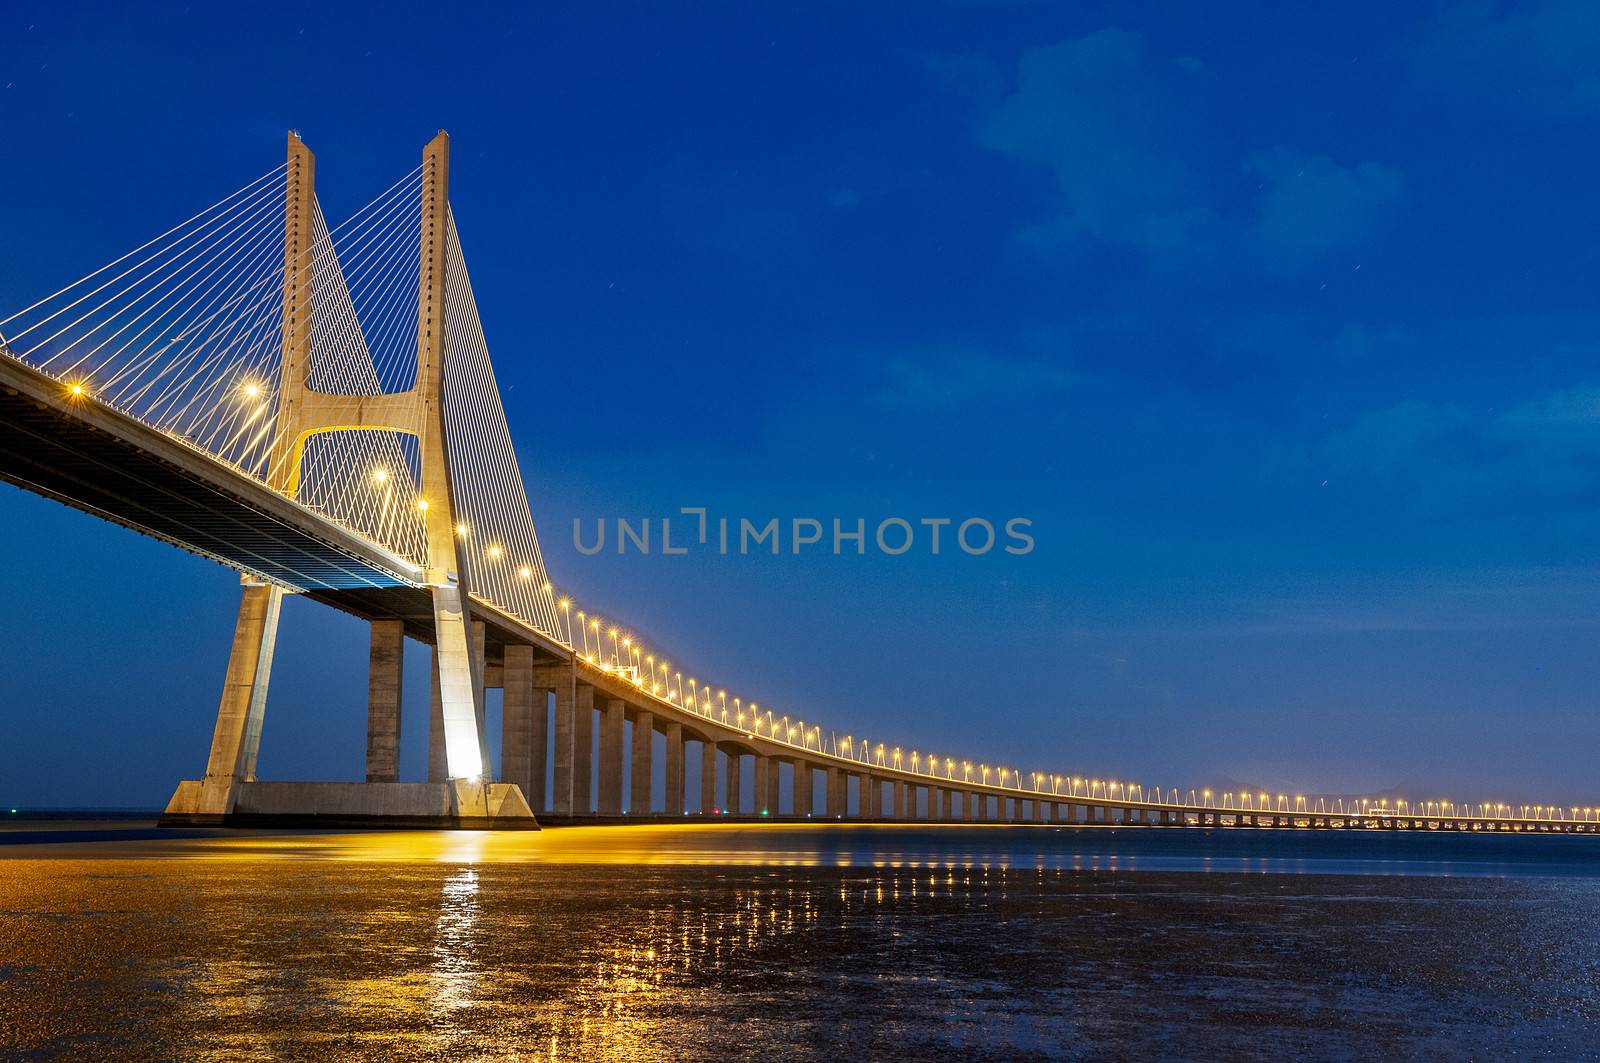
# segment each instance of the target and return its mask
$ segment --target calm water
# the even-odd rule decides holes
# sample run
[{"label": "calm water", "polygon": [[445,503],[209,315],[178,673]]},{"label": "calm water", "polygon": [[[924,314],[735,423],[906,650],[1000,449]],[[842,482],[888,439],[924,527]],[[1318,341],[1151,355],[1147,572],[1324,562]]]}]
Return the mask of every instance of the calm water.
[{"label": "calm water", "polygon": [[789,1059],[1600,1059],[1600,839],[1248,833],[1039,828],[703,827],[582,828],[533,834],[171,834],[84,823],[80,832],[27,832],[0,833],[0,1056],[222,1059],[332,1058]]}]

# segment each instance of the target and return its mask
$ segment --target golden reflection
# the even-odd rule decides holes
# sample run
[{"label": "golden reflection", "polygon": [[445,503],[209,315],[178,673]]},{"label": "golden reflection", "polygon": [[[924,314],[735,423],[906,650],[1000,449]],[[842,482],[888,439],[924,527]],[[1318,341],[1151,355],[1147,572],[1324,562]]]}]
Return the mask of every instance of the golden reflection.
[{"label": "golden reflection", "polygon": [[429,972],[430,1002],[434,1015],[455,1010],[472,1005],[478,977],[475,930],[478,913],[478,872],[473,867],[467,867],[446,878],[441,887],[439,906],[435,921],[431,968]]}]

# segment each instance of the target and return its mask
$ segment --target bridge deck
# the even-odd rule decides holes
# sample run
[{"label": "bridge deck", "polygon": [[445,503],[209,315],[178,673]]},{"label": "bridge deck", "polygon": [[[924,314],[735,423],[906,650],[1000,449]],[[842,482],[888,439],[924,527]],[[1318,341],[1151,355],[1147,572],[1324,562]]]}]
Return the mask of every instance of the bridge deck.
[{"label": "bridge deck", "polygon": [[88,397],[72,397],[57,379],[0,353],[0,479],[276,583],[306,591],[412,587],[417,574],[414,566],[199,450]]}]

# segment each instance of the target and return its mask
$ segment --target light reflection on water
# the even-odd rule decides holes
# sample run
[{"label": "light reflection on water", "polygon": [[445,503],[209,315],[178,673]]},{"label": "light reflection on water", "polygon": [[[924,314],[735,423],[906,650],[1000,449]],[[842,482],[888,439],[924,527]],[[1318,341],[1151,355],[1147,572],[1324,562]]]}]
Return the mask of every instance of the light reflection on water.
[{"label": "light reflection on water", "polygon": [[[1600,1040],[1600,954],[1591,931],[1600,893],[1584,838],[1466,852],[1431,842],[1350,847],[1320,834],[1288,854],[1185,832],[721,826],[576,829],[538,833],[235,834],[0,849],[0,1053],[216,1059],[536,1056],[549,1059],[1066,1058],[1496,1058],[1532,1052],[1578,1058]],[[1370,865],[1382,876],[1321,873]],[[1166,863],[1209,874],[1151,870]]]},{"label": "light reflection on water", "polygon": [[[536,832],[426,831],[334,833],[129,831],[129,842],[90,843],[98,858],[168,856],[189,859],[299,859],[374,862],[600,864],[635,866],[837,867],[905,868],[944,867],[1094,871],[1202,871],[1236,873],[1304,874],[1600,876],[1600,836],[1481,835],[1314,831],[1228,831],[926,825],[914,826],[789,823],[760,825],[702,824],[567,828]],[[0,857],[29,855],[28,845],[0,845]],[[66,847],[56,843],[40,851],[63,856]]]},{"label": "light reflection on water", "polygon": [[443,882],[434,932],[431,1003],[435,1012],[444,1009],[452,1010],[469,1005],[473,999],[477,972],[476,960],[477,944],[474,933],[478,904],[478,872],[469,866],[449,876]]}]

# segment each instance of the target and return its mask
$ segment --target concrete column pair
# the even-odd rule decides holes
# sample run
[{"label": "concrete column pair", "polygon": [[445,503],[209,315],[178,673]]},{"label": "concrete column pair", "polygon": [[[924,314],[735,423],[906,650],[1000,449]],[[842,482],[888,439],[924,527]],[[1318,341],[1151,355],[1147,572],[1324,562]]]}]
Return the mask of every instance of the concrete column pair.
[{"label": "concrete column pair", "polygon": [[702,760],[700,786],[701,790],[700,811],[702,815],[715,815],[718,808],[716,796],[717,750],[714,741],[701,740],[701,756]]},{"label": "concrete column pair", "polygon": [[685,777],[685,750],[681,723],[669,722],[664,725],[666,744],[664,811],[670,816],[682,816],[686,810]]},{"label": "concrete column pair", "polygon": [[232,811],[239,784],[254,780],[283,594],[281,587],[245,582],[210,751],[197,811],[202,814],[220,816]]},{"label": "concrete column pair", "polygon": [[911,809],[908,799],[914,802],[915,797],[914,792],[906,781],[897,779],[893,783],[893,817],[897,820],[903,820],[909,818]]},{"label": "concrete column pair", "polygon": [[601,705],[598,786],[598,815],[616,817],[621,815],[622,803],[625,721],[625,707],[622,699],[602,698]]},{"label": "concrete column pair", "polygon": [[771,757],[757,754],[754,759],[754,786],[753,813],[758,816],[776,816],[776,802],[772,799],[776,789],[775,784],[777,763]]},{"label": "concrete column pair", "polygon": [[727,797],[726,802],[727,811],[732,815],[738,815],[742,812],[741,773],[742,756],[737,752],[729,749],[726,753],[726,770],[725,789]]},{"label": "concrete column pair", "polygon": [[630,815],[641,816],[649,815],[653,809],[653,788],[654,714],[646,711],[637,711],[634,718],[631,751],[630,791],[627,810]]},{"label": "concrete column pair", "polygon": [[501,781],[518,784],[534,812],[543,811],[545,789],[545,769],[547,757],[547,714],[548,694],[534,683],[533,646],[525,644],[507,644],[504,650],[502,674],[503,703],[501,757]]},{"label": "concrete column pair", "polygon": [[554,692],[554,745],[551,812],[558,816],[588,816],[591,807],[590,772],[594,688],[577,681],[576,665],[570,661],[535,668],[533,686]]},{"label": "concrete column pair", "polygon": [[875,820],[882,817],[882,782],[871,775],[858,775],[859,797],[858,808],[862,818]]},{"label": "concrete column pair", "polygon": [[815,815],[814,786],[812,769],[809,763],[801,759],[793,759],[793,792],[792,809],[795,816],[801,819]]},{"label": "concrete column pair", "polygon": [[373,620],[370,625],[368,713],[365,778],[367,782],[399,782],[399,765],[404,644],[404,623],[399,620]]},{"label": "concrete column pair", "polygon": [[847,781],[843,771],[836,766],[830,764],[826,770],[826,815],[831,819],[845,818],[848,814]]}]

